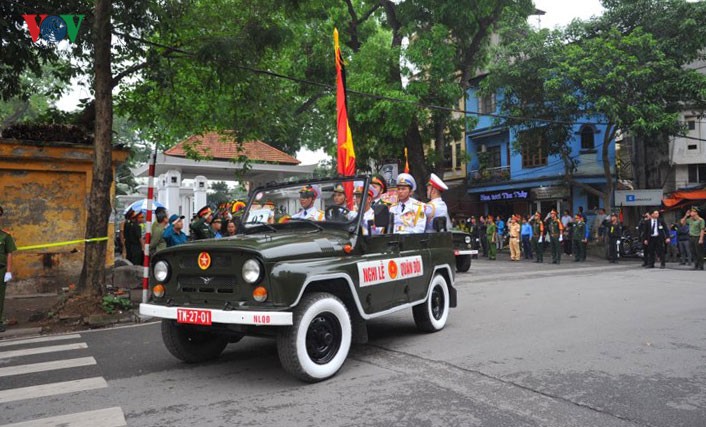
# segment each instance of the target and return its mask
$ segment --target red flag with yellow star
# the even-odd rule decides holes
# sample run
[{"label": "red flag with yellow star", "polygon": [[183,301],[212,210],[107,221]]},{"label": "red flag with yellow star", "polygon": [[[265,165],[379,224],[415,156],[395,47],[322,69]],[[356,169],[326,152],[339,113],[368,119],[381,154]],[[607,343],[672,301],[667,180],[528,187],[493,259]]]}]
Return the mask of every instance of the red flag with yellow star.
[{"label": "red flag with yellow star", "polygon": [[[335,58],[337,78],[336,87],[337,109],[337,170],[340,176],[354,176],[356,171],[355,154],[353,144],[352,134],[348,123],[345,68],[339,44],[338,31],[334,28],[334,40]],[[353,183],[349,182],[344,185],[348,202],[352,205],[353,199]]]}]

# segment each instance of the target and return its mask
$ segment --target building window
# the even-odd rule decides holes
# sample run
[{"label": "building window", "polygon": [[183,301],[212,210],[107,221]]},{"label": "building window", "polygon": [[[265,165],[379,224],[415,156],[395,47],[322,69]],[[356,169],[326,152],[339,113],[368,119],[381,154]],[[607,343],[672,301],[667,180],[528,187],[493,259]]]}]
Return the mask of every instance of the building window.
[{"label": "building window", "polygon": [[688,166],[688,173],[689,183],[706,183],[706,164],[694,164]]},{"label": "building window", "polygon": [[583,126],[580,131],[581,143],[581,150],[593,150],[595,147],[595,132],[592,126]]},{"label": "building window", "polygon": [[547,153],[546,144],[542,135],[530,133],[531,132],[524,132],[520,134],[522,162],[522,168],[530,168],[539,167],[547,165]]},{"label": "building window", "polygon": [[688,120],[687,122],[688,130],[692,131],[696,129],[696,124],[695,120]]},{"label": "building window", "polygon": [[698,149],[698,145],[696,144],[688,144],[688,149],[691,150],[696,150]]},{"label": "building window", "polygon": [[488,168],[494,168],[501,167],[501,147],[499,146],[487,147]]},{"label": "building window", "polygon": [[493,114],[496,110],[496,99],[495,94],[484,96],[478,97],[479,113],[484,114]]}]

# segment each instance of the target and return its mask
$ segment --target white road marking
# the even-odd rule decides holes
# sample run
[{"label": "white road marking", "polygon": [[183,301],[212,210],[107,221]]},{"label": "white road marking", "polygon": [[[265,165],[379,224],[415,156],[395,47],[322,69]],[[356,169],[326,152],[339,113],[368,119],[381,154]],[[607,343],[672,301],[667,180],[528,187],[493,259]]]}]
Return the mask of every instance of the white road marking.
[{"label": "white road marking", "polygon": [[39,338],[21,339],[10,340],[6,341],[4,340],[0,342],[0,347],[5,347],[25,344],[45,342],[62,340],[77,339],[81,338],[81,336],[77,334],[73,334],[69,335],[62,335],[42,337]]},{"label": "white road marking", "polygon": [[83,358],[78,358],[70,359],[23,365],[0,368],[0,377],[40,372],[63,369],[86,366],[98,364],[93,357],[85,357]]},{"label": "white road marking", "polygon": [[93,377],[84,379],[54,383],[45,384],[34,386],[10,389],[0,391],[0,404],[9,402],[50,396],[64,394],[108,387],[107,383],[103,377]]},{"label": "white road marking", "polygon": [[106,427],[121,427],[127,425],[122,409],[118,407],[104,409],[77,413],[28,421],[4,425],[0,427],[93,427],[97,426]]},{"label": "white road marking", "polygon": [[0,352],[0,359],[7,358],[49,353],[56,352],[80,349],[87,349],[87,343],[75,343],[73,344],[68,344],[25,349]]}]

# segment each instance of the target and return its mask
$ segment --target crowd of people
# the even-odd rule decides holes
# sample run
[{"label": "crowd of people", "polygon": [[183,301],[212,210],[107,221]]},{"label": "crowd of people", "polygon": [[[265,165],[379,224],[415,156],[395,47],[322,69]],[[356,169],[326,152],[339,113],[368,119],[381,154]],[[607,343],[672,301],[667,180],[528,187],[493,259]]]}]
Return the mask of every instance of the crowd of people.
[{"label": "crowd of people", "polygon": [[[505,219],[491,215],[468,218],[459,222],[454,221],[454,226],[471,234],[475,249],[490,260],[495,260],[498,252],[508,243],[511,261],[530,260],[540,263],[544,262],[544,254],[548,249],[553,264],[561,264],[562,254],[572,255],[574,262],[586,261],[586,250],[589,239],[605,243],[607,260],[611,263],[618,263],[624,238],[623,227],[618,214],[607,215],[604,209],[597,209],[592,227],[586,223],[586,217],[580,209],[573,217],[567,209],[560,218],[556,209],[543,217],[540,211],[531,216],[511,215]],[[660,268],[664,268],[667,261],[677,262],[681,265],[693,265],[693,269],[704,270],[704,234],[706,223],[700,216],[698,208],[692,206],[680,220],[669,227],[661,217],[659,210],[653,210],[644,214],[637,228],[639,241],[643,250],[643,267],[654,268],[658,261]]]},{"label": "crowd of people", "polygon": [[[431,174],[426,186],[428,202],[424,203],[412,197],[417,188],[416,182],[412,174],[400,173],[396,180],[397,190],[395,203],[384,202],[383,196],[388,192],[385,179],[379,175],[373,176],[363,206],[363,226],[361,230],[363,234],[379,234],[385,232],[385,227],[366,226],[374,218],[376,206],[387,206],[395,221],[391,226],[395,234],[434,232],[434,219],[443,218],[444,228],[448,230],[451,226],[447,207],[441,196],[448,187],[437,175]],[[189,225],[189,236],[184,231],[184,217],[173,213],[170,217],[165,207],[160,207],[155,210],[155,220],[152,225],[149,248],[151,254],[164,248],[181,244],[191,240],[226,237],[235,235],[237,230],[237,219],[244,211],[245,203],[241,201],[229,204],[227,209],[218,209],[215,213],[210,206],[205,206],[198,211]],[[339,220],[350,220],[359,214],[355,211],[363,195],[363,187],[356,187],[354,193],[355,199],[354,210],[348,210],[344,185],[336,185],[333,189],[331,202],[325,212],[315,206],[316,199],[322,196],[317,185],[306,185],[299,190],[299,210],[291,215],[278,213],[273,202],[268,200],[263,205],[251,206],[250,210],[263,213],[258,220],[267,223],[286,222],[292,219],[304,219],[316,221]],[[120,234],[119,249],[123,256],[134,264],[139,265],[143,263],[146,231],[145,216],[142,211],[127,210]]]}]

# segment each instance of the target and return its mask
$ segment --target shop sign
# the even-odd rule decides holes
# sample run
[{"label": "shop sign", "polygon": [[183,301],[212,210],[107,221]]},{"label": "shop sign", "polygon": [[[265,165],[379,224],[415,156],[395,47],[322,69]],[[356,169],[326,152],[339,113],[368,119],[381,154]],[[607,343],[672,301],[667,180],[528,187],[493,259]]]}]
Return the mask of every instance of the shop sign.
[{"label": "shop sign", "polygon": [[646,189],[642,190],[615,190],[615,206],[658,206],[662,204],[663,190],[661,189]]},{"label": "shop sign", "polygon": [[489,193],[480,193],[480,201],[483,202],[497,201],[520,200],[524,200],[528,199],[529,192],[523,190],[517,190],[513,191],[505,191]]},{"label": "shop sign", "polygon": [[560,199],[568,198],[570,196],[568,188],[559,186],[550,186],[548,187],[541,187],[532,189],[531,192],[532,198],[535,200]]}]

